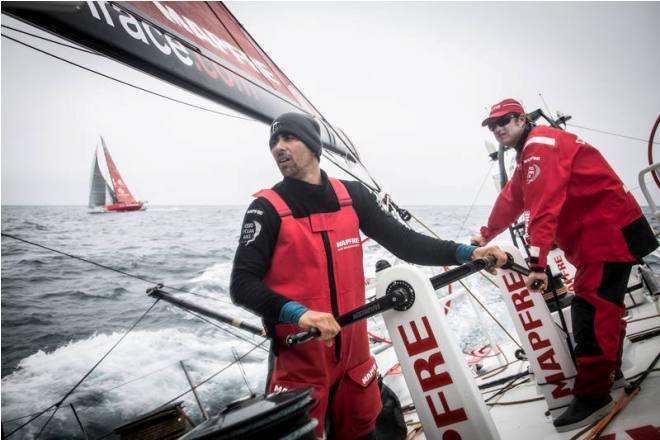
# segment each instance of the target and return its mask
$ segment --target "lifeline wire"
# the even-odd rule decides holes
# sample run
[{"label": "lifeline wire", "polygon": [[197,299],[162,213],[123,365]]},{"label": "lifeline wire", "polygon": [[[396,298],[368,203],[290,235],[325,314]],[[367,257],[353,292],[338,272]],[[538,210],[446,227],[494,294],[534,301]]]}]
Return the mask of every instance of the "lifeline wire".
[{"label": "lifeline wire", "polygon": [[[36,437],[38,439],[66,399],[70,396],[105,359],[123,340],[147,315],[153,308],[158,303],[159,299],[156,299],[150,306],[133,324],[119,339],[98,361],[58,402],[48,408],[44,412],[51,408],[55,407],[56,408],[42,427]],[[7,435],[6,438],[9,437],[34,419],[33,419],[16,429]]]},{"label": "lifeline wire", "polygon": [[[609,135],[628,139],[641,141],[648,144],[648,140],[626,135],[621,134],[592,128],[582,126],[574,124],[567,123],[569,126],[586,130],[591,131],[597,132]],[[652,142],[656,145],[660,144],[660,142]]]},{"label": "lifeline wire", "polygon": [[[202,385],[208,382],[232,366],[238,361],[246,357],[255,350],[256,350],[257,346],[255,346],[242,355],[236,360],[230,363],[222,368],[218,371],[202,381],[195,385],[194,388],[198,388]],[[192,391],[193,387],[192,387],[185,391],[186,392],[181,393],[168,401],[156,407],[157,408],[170,404]],[[106,438],[113,434],[114,430],[107,433],[102,436],[95,439],[96,440],[101,440]],[[259,345],[263,344],[268,340],[266,339]]]},{"label": "lifeline wire", "polygon": [[[0,233],[1,236],[9,238],[29,244],[56,253],[81,261],[100,267],[107,270],[113,271],[132,278],[152,284],[159,284],[158,282],[141,277],[121,270],[74,255],[45,246],[7,233]],[[204,296],[199,294],[179,288],[164,285],[162,286],[173,290],[198,296]],[[204,297],[228,304],[233,304],[218,298],[213,298],[205,296]]]}]

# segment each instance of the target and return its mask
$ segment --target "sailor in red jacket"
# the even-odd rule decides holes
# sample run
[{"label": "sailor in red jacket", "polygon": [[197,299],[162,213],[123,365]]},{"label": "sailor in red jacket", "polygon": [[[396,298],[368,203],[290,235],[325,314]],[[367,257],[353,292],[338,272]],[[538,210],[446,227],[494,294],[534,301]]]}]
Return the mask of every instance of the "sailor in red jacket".
[{"label": "sailor in red jacket", "polygon": [[534,126],[526,119],[524,109],[515,99],[505,99],[492,107],[482,126],[487,126],[501,145],[516,148],[516,167],[512,177],[498,197],[485,227],[481,227],[481,235],[472,239],[483,246],[523,215],[530,247],[530,267],[532,271],[527,283],[530,289],[534,281],[541,280],[543,289],[547,287],[546,258],[554,242],[564,251],[568,260],[577,268],[574,287],[576,295],[571,308],[577,368],[573,400],[567,410],[554,421],[555,428],[561,432],[587,425],[607,413],[614,403],[609,394],[615,373],[620,374],[621,353],[625,328],[623,299],[632,264],[658,247],[658,243],[637,202],[597,149],[573,134],[546,126]]},{"label": "sailor in red jacket", "polygon": [[[497,247],[477,247],[431,238],[414,232],[380,209],[375,197],[358,182],[342,181],[327,176],[319,167],[321,151],[320,127],[314,119],[303,114],[287,113],[277,118],[271,125],[270,150],[284,178],[272,188],[259,191],[246,213],[233,267],[230,289],[232,300],[262,317],[272,339],[268,391],[313,387],[312,397],[318,402],[309,413],[320,422],[314,432],[319,437],[324,437],[326,415],[331,419],[334,437],[338,439],[375,438],[374,429],[381,405],[375,360],[370,353],[365,320],[340,330],[336,317],[365,303],[365,287],[360,230],[403,260],[425,265],[456,265],[475,257],[495,255],[500,267],[506,260],[505,254]],[[282,342],[286,336],[316,326],[321,332],[321,339],[291,347]]]}]

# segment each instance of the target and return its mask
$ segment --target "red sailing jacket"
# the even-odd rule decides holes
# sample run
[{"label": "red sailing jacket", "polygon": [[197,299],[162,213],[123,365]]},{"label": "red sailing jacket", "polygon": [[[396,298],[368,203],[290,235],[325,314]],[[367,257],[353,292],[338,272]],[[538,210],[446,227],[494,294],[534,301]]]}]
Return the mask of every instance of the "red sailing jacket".
[{"label": "red sailing jacket", "polygon": [[518,157],[514,174],[497,199],[486,226],[481,229],[481,235],[488,241],[501,232],[523,214],[531,248],[531,267],[545,268],[547,255],[554,242],[565,252],[569,261],[576,266],[597,262],[631,262],[647,254],[657,247],[657,242],[635,199],[603,157],[595,148],[573,134],[546,126],[537,126],[530,131],[521,153]]},{"label": "red sailing jacket", "polygon": [[[340,208],[338,212],[312,214],[303,218],[294,218],[289,208],[276,192],[270,189],[262,190],[254,196],[266,198],[280,215],[281,223],[276,246],[271,261],[271,266],[264,279],[264,283],[273,290],[292,300],[296,301],[312,310],[330,313],[338,316],[366,303],[363,267],[363,254],[359,231],[359,220],[352,206],[352,201],[344,185],[336,179],[328,178],[339,201]],[[342,340],[352,332],[351,328],[356,327],[355,332],[363,326],[355,325],[341,331]],[[366,323],[363,337],[366,343]]]}]

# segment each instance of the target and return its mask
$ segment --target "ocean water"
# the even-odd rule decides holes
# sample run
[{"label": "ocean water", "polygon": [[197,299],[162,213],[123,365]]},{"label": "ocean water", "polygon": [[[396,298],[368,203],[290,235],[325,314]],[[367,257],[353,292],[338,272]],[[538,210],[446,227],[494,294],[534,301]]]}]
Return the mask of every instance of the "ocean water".
[{"label": "ocean water", "polygon": [[[187,290],[177,296],[259,325],[257,317],[231,304],[228,292],[230,273],[244,207],[151,207],[143,212],[89,215],[86,207],[26,207],[2,206],[2,232],[108,266],[149,280],[140,280],[3,236],[2,240],[2,420],[5,436],[29,419],[24,417],[41,411],[56,403],[84,376],[154,302],[144,291],[158,283]],[[138,415],[151,411],[189,389],[180,362],[184,363],[195,384],[221,371],[197,390],[210,415],[232,400],[264,390],[267,353],[262,339],[233,330],[241,339],[161,300],[62,405],[40,438],[84,438],[71,410],[72,403],[91,439],[101,437]],[[490,208],[423,206],[410,210],[442,238],[465,242],[486,219]],[[454,300],[449,316],[465,351],[486,344],[484,330],[491,331],[497,341],[506,337],[490,319],[481,328],[472,310],[464,300]],[[512,326],[498,295],[483,278],[474,275],[470,280],[488,307],[510,331]],[[365,243],[365,275],[373,279],[375,261],[384,258],[394,262],[394,257],[371,240]],[[12,436],[16,438],[34,438],[50,414],[52,409]],[[198,423],[202,417],[191,394],[180,397],[189,416]],[[426,268],[430,276],[443,268]],[[381,331],[377,321],[370,323],[374,331]],[[239,366],[234,359],[243,355]]]}]

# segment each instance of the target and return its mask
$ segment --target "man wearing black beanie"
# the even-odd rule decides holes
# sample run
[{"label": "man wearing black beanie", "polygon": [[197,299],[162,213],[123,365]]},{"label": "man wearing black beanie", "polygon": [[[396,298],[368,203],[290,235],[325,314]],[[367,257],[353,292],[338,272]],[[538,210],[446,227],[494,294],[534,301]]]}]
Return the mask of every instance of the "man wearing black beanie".
[{"label": "man wearing black beanie", "polygon": [[[365,320],[341,329],[335,318],[365,303],[365,287],[361,231],[401,259],[415,264],[441,266],[461,264],[471,259],[491,255],[496,257],[498,267],[506,262],[506,255],[496,246],[479,247],[436,239],[414,232],[381,209],[375,197],[360,182],[339,180],[329,177],[320,167],[321,144],[319,123],[310,116],[296,113],[285,113],[272,122],[269,143],[272,155],[284,178],[273,187],[257,192],[245,215],[231,277],[230,292],[233,301],[262,317],[272,340],[268,392],[313,386],[313,397],[317,402],[309,414],[318,420],[315,436],[324,438],[326,417],[331,420],[331,431],[336,439],[373,439],[376,421],[381,407],[375,360],[370,354]],[[283,342],[286,336],[313,327],[320,329],[321,337],[305,344],[289,347]]]}]

